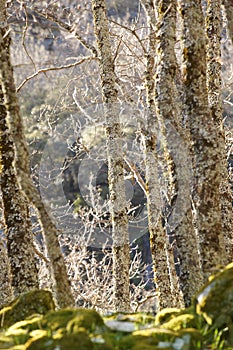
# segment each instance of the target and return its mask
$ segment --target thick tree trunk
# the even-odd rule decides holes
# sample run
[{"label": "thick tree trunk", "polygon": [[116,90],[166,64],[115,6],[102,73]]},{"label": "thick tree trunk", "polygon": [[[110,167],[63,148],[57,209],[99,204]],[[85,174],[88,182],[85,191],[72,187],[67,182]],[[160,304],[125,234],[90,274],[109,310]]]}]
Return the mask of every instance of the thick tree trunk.
[{"label": "thick tree trunk", "polygon": [[106,14],[106,7],[105,0],[92,0],[92,4],[95,32],[99,54],[99,59],[103,100],[106,125],[107,148],[108,158],[108,172],[110,199],[110,208],[112,221],[113,239],[113,264],[115,303],[115,311],[130,311],[129,274],[130,256],[128,230],[127,206],[126,202],[124,180],[124,164],[122,146],[122,132],[119,117],[119,108],[117,100],[117,92],[115,80],[114,66],[111,49],[111,45],[108,26],[108,22]]},{"label": "thick tree trunk", "polygon": [[200,0],[179,0],[180,8],[179,8],[182,20],[183,43],[183,70],[184,88],[185,114],[189,124],[193,155],[193,169],[194,173],[193,196],[193,201],[196,219],[201,261],[204,277],[207,278],[216,266],[225,262],[224,255],[224,243],[222,225],[222,218],[220,204],[220,196],[221,170],[220,163],[221,155],[218,146],[218,136],[215,125],[209,108],[206,84],[206,49],[205,34],[204,30],[205,26]]},{"label": "thick tree trunk", "polygon": [[74,299],[71,291],[71,287],[69,282],[63,255],[61,251],[57,234],[57,229],[55,224],[49,215],[33,183],[30,175],[29,156],[27,144],[25,138],[18,100],[14,81],[13,70],[10,59],[10,50],[5,48],[9,46],[10,36],[10,32],[6,20],[5,5],[6,1],[0,1],[1,16],[0,41],[1,45],[0,60],[0,75],[2,82],[2,87],[4,98],[4,103],[7,111],[9,127],[15,150],[15,168],[17,179],[21,188],[30,202],[36,209],[38,217],[44,236],[49,257],[51,264],[51,268],[55,282],[55,289],[57,302],[60,307],[64,307],[74,305]]},{"label": "thick tree trunk", "polygon": [[11,277],[9,260],[6,247],[4,244],[4,241],[2,237],[0,240],[0,266],[1,270],[0,279],[0,308],[5,304],[9,302],[13,299],[13,290],[11,284]]},{"label": "thick tree trunk", "polygon": [[[12,278],[10,279],[15,297],[21,293],[39,287],[38,274],[33,245],[33,238],[31,222],[29,212],[28,202],[25,196],[20,189],[17,180],[13,163],[15,154],[10,132],[7,123],[7,113],[3,96],[1,85],[0,86],[0,146],[1,168],[1,178],[0,182],[2,194],[4,229],[7,242],[7,250]],[[6,37],[3,43],[3,38],[6,33],[5,28],[0,27],[0,60],[2,57],[2,53],[9,56],[9,50],[10,40]],[[1,287],[2,289],[5,284],[9,284],[9,274],[7,277],[7,263],[5,255],[4,247],[2,247],[3,270],[6,280]],[[1,73],[0,78],[2,78]],[[2,79],[0,82],[2,84]]]},{"label": "thick tree trunk", "polygon": [[[223,225],[223,229],[227,254],[227,259],[230,263],[233,259],[233,223],[232,198],[227,167],[226,143],[223,120],[222,99],[221,63],[221,33],[222,23],[221,2],[218,0],[208,0],[206,18],[207,49],[207,83],[209,103],[216,129],[218,133],[218,147],[221,156],[220,161],[221,171],[222,177],[220,186],[221,202]],[[233,15],[233,1],[232,3],[232,17]]]},{"label": "thick tree trunk", "polygon": [[[182,182],[189,184],[190,179],[188,171],[185,172],[186,164],[179,163],[183,161],[181,153],[180,141],[185,142],[183,132],[180,126],[180,118],[181,112],[178,103],[177,92],[175,82],[177,71],[177,65],[175,52],[176,36],[176,32],[177,4],[176,0],[161,0],[156,7],[158,18],[158,22],[156,34],[157,42],[157,66],[155,80],[155,98],[157,114],[161,127],[164,138],[164,144],[168,170],[171,178],[170,183],[174,182],[174,188],[171,192],[171,203],[174,196],[184,196],[183,201],[187,201],[187,206],[181,207],[179,213],[182,219],[175,227],[173,232],[175,237],[180,268],[179,278],[181,291],[183,293],[185,305],[188,306],[191,302],[192,297],[200,287],[202,282],[202,274],[200,268],[200,264],[196,234],[193,227],[191,207],[191,203],[189,199],[189,191],[184,192],[184,184],[182,187]],[[176,141],[172,134],[175,130],[180,137]]]}]

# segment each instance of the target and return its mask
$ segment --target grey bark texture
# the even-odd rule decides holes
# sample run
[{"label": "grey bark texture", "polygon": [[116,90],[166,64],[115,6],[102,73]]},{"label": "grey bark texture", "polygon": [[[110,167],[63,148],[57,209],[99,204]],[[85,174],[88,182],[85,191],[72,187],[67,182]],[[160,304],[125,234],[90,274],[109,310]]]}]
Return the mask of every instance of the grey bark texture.
[{"label": "grey bark texture", "polygon": [[[217,0],[208,0],[207,6],[206,17],[207,52],[207,83],[209,103],[212,115],[218,135],[218,148],[220,151],[220,162],[222,179],[220,185],[221,204],[223,229],[228,262],[233,261],[233,220],[232,201],[232,197],[227,166],[226,142],[224,129],[222,101],[221,60],[221,41],[222,19],[221,3]],[[233,15],[233,1],[232,3],[232,17]]]},{"label": "grey bark texture", "polygon": [[[8,73],[8,66],[4,65],[4,62],[9,60],[10,54],[9,50],[10,46],[10,38],[8,34],[8,29],[5,25],[1,25],[0,28],[0,146],[1,168],[1,178],[0,185],[1,185],[3,209],[4,229],[7,242],[7,251],[9,260],[11,275],[5,277],[11,281],[13,291],[15,296],[23,292],[33,289],[38,288],[39,284],[38,279],[38,275],[33,245],[33,237],[30,217],[29,212],[29,204],[27,199],[19,187],[14,167],[15,153],[11,134],[7,124],[7,113],[5,96],[3,94],[4,85],[8,83],[7,79]],[[0,2],[0,22],[3,23],[6,21],[5,7],[3,7],[4,2]],[[5,268],[7,263],[4,257],[4,250],[2,250]],[[8,271],[4,269],[5,275]]]},{"label": "grey bark texture", "polygon": [[11,279],[10,266],[6,247],[4,243],[4,239],[2,238],[1,237],[0,244],[0,266],[1,270],[0,279],[0,308],[5,304],[9,302],[13,299],[13,290],[11,284]]},{"label": "grey bark texture", "polygon": [[177,288],[177,277],[175,272],[173,255],[171,258],[172,250],[169,246],[168,238],[165,227],[163,225],[162,206],[158,170],[158,156],[156,147],[159,128],[156,112],[155,99],[155,82],[154,78],[155,68],[156,43],[155,26],[156,21],[155,16],[155,8],[151,1],[140,0],[145,9],[147,16],[147,23],[149,27],[149,36],[148,51],[146,57],[146,63],[145,82],[147,98],[147,115],[146,126],[142,131],[144,144],[146,171],[146,186],[147,194],[148,220],[150,236],[150,246],[152,255],[157,296],[157,309],[174,306],[179,304],[179,288]]},{"label": "grey bark texture", "polygon": [[193,158],[193,209],[195,212],[202,270],[206,280],[215,267],[225,263],[225,249],[223,236],[220,192],[221,174],[221,169],[220,164],[221,154],[218,148],[218,136],[208,103],[206,67],[206,52],[205,23],[200,0],[179,0],[179,9],[182,20],[183,62],[184,95],[185,107],[185,115],[188,121],[190,133]]},{"label": "grey bark texture", "polygon": [[102,91],[106,128],[108,163],[108,175],[110,199],[110,206],[113,240],[113,264],[114,286],[114,293],[115,311],[130,311],[129,279],[130,253],[128,230],[127,203],[126,203],[124,179],[124,162],[122,146],[122,133],[119,115],[119,106],[117,100],[118,92],[116,86],[116,79],[114,69],[114,64],[112,56],[111,46],[105,0],[92,0],[92,6],[94,21],[94,26],[99,55],[99,61]]},{"label": "grey bark texture", "polygon": [[[189,307],[192,297],[200,287],[203,280],[200,265],[197,240],[193,225],[191,206],[191,202],[189,198],[190,192],[184,188],[186,182],[189,186],[190,180],[190,175],[186,164],[182,163],[182,154],[177,154],[182,151],[178,144],[182,141],[184,145],[186,137],[180,125],[180,118],[181,112],[178,101],[178,94],[175,83],[177,72],[177,64],[175,52],[176,36],[176,32],[177,4],[176,0],[163,0],[156,4],[156,10],[158,18],[157,22],[156,39],[157,48],[156,52],[157,62],[157,67],[155,77],[155,98],[156,110],[163,136],[163,146],[165,150],[165,157],[170,178],[169,182],[172,186],[170,192],[170,196],[171,208],[177,196],[184,196],[183,200],[187,202],[187,206],[181,207],[178,214],[183,218],[177,218],[181,221],[176,225],[173,230],[179,263],[179,283],[183,296],[185,305]],[[173,135],[174,129],[180,138],[175,139]]]},{"label": "grey bark texture", "polygon": [[4,50],[10,38],[10,32],[6,21],[5,6],[7,1],[0,1],[1,17],[1,44],[2,46],[0,64],[0,71],[2,82],[2,87],[4,98],[4,103],[7,113],[7,120],[14,145],[15,155],[15,159],[14,166],[17,178],[21,189],[24,193],[30,203],[35,207],[44,237],[51,265],[51,269],[53,276],[57,302],[59,307],[73,306],[74,302],[64,260],[60,247],[57,235],[57,229],[55,224],[46,209],[44,204],[41,200],[39,195],[33,183],[30,175],[29,156],[28,148],[25,138],[23,126],[14,80],[13,69],[11,63],[9,50]]}]

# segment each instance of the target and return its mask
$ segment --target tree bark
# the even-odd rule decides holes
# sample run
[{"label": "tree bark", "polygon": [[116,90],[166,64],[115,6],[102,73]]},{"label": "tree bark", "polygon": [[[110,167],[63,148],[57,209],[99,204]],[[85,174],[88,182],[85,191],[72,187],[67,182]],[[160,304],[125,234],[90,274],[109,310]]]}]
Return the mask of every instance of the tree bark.
[{"label": "tree bark", "polygon": [[[212,115],[218,135],[218,148],[220,151],[220,163],[222,176],[220,185],[221,205],[223,229],[227,254],[227,261],[230,262],[233,260],[233,223],[232,198],[227,167],[227,156],[225,147],[226,143],[223,120],[222,95],[221,66],[221,34],[222,24],[221,3],[217,0],[208,0],[207,6],[206,19],[207,50],[207,83],[209,103]],[[232,3],[232,17],[233,15],[233,1]]]},{"label": "tree bark", "polygon": [[13,299],[13,290],[11,284],[11,277],[9,259],[7,254],[7,250],[4,244],[4,241],[1,237],[0,242],[0,266],[1,270],[0,279],[0,308],[5,304],[9,302]]},{"label": "tree bark", "polygon": [[[177,4],[176,0],[162,0],[156,6],[158,21],[156,33],[157,45],[157,66],[155,78],[155,99],[157,115],[161,126],[167,166],[170,176],[170,183],[175,187],[171,189],[171,207],[173,202],[177,196],[185,196],[184,201],[187,200],[187,207],[180,208],[179,213],[182,219],[173,231],[175,238],[180,269],[179,278],[180,286],[184,299],[185,306],[190,306],[192,296],[197,292],[201,285],[203,280],[200,268],[200,264],[196,234],[193,227],[193,222],[191,208],[191,203],[189,197],[190,193],[187,191],[182,193],[182,188],[184,189],[182,182],[189,184],[190,180],[187,165],[182,163],[181,149],[178,143],[182,140],[185,143],[184,131],[180,128],[180,120],[181,111],[178,102],[178,95],[175,83],[177,72],[177,65],[175,52],[176,36],[176,32]],[[175,129],[180,138],[176,140],[172,135]]]},{"label": "tree bark", "polygon": [[155,101],[155,82],[154,78],[155,68],[156,46],[155,23],[156,23],[155,14],[155,8],[151,1],[141,0],[142,5],[145,9],[147,16],[147,23],[149,28],[148,49],[146,56],[146,63],[145,82],[147,98],[147,115],[146,126],[142,131],[144,144],[146,171],[146,180],[148,215],[148,220],[150,236],[150,246],[152,255],[154,270],[154,276],[157,294],[157,310],[167,307],[171,307],[179,304],[181,300],[177,300],[179,295],[179,288],[177,288],[177,277],[175,273],[174,261],[173,256],[171,258],[172,251],[169,246],[168,237],[163,223],[162,210],[162,205],[158,172],[158,156],[156,147],[157,143],[157,138],[159,131],[158,118],[157,120]]},{"label": "tree bark", "polygon": [[6,20],[7,22],[5,7],[6,1],[0,1],[1,16],[0,41],[1,45],[0,60],[0,76],[2,80],[2,87],[4,98],[4,103],[7,113],[7,119],[15,151],[15,160],[14,165],[17,179],[21,188],[31,204],[35,207],[44,237],[51,265],[51,270],[53,275],[57,302],[59,307],[73,306],[74,302],[64,260],[60,247],[57,235],[57,229],[55,224],[46,209],[44,204],[41,200],[39,195],[33,183],[30,175],[29,154],[27,144],[25,138],[18,100],[14,81],[13,70],[10,59],[10,55],[9,48],[6,52],[5,48],[9,46],[10,38],[10,33]]},{"label": "tree bark", "polygon": [[220,203],[220,196],[221,170],[220,163],[221,155],[218,146],[218,136],[208,103],[206,68],[206,47],[205,34],[204,30],[205,26],[200,0],[179,0],[179,9],[182,20],[183,44],[183,69],[185,114],[189,125],[193,158],[194,183],[193,184],[193,200],[199,243],[201,263],[205,280],[218,265],[224,264],[225,260],[224,258],[225,250],[224,244]]},{"label": "tree bark", "polygon": [[116,78],[115,76],[108,25],[105,0],[92,0],[92,5],[94,21],[94,26],[99,55],[99,61],[104,108],[106,128],[108,163],[108,175],[110,199],[110,208],[112,225],[113,243],[113,266],[115,302],[115,311],[130,311],[129,278],[130,253],[129,242],[128,229],[127,206],[125,194],[124,177],[124,161],[122,147],[122,133],[119,116],[119,108],[117,100]]},{"label": "tree bark", "polygon": [[[39,287],[38,274],[33,246],[33,240],[32,227],[29,212],[29,205],[27,199],[20,189],[18,183],[15,172],[14,165],[15,154],[11,135],[7,123],[7,112],[2,90],[3,78],[0,70],[0,146],[1,168],[1,178],[0,182],[2,194],[4,229],[7,240],[7,250],[12,278],[8,275],[7,268],[7,261],[5,255],[4,247],[2,247],[3,270],[5,275],[6,280],[2,286],[11,282],[14,294],[16,296],[21,293]],[[10,39],[7,35],[7,29],[4,27],[0,27],[0,60],[5,56],[9,56]],[[4,9],[0,8],[0,19],[2,19],[2,12]],[[4,73],[7,75],[7,71]]]}]

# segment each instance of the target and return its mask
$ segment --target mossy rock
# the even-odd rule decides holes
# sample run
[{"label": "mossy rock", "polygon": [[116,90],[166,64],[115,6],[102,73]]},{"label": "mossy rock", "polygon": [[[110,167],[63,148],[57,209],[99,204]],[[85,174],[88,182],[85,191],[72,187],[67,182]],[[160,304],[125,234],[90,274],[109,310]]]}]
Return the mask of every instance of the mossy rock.
[{"label": "mossy rock", "polygon": [[11,326],[8,330],[15,330],[19,329],[26,330],[29,332],[37,329],[40,328],[40,323],[43,317],[43,315],[33,315],[31,316],[25,320],[17,322]]},{"label": "mossy rock", "polygon": [[80,333],[65,335],[60,339],[54,339],[51,337],[46,336],[38,339],[33,338],[28,341],[25,346],[25,350],[70,350],[92,350],[94,349],[93,344],[88,336],[86,332],[78,332]]},{"label": "mossy rock", "polygon": [[83,309],[64,309],[52,312],[50,312],[44,317],[41,322],[41,327],[48,329],[52,331],[56,331],[60,328],[65,328],[68,333],[74,333],[78,331],[80,327],[82,327],[91,332],[95,330],[95,328],[100,327],[104,327],[104,323],[101,317],[95,310]]},{"label": "mossy rock", "polygon": [[171,348],[173,341],[180,335],[177,333],[169,330],[157,328],[148,328],[150,329],[146,329],[133,332],[131,335],[126,336],[121,340],[119,344],[119,348],[123,350],[127,349],[138,350],[149,349],[147,350],[157,349],[157,348],[161,342],[164,343],[171,344],[166,348],[171,349],[173,348]]},{"label": "mossy rock", "polygon": [[209,325],[213,325],[217,328],[223,329],[229,321],[231,324],[231,319],[233,319],[233,262],[224,268],[224,270],[218,273],[210,279],[208,283],[201,289],[196,298],[196,311],[198,314],[203,316]]},{"label": "mossy rock", "polygon": [[116,313],[109,316],[104,317],[105,322],[106,321],[113,320],[125,322],[133,322],[137,325],[142,326],[155,323],[155,317],[151,315],[145,314],[147,313],[143,313],[139,312],[141,313],[125,313],[127,314],[121,313]]},{"label": "mossy rock", "polygon": [[22,320],[34,314],[45,314],[49,311],[55,309],[55,305],[52,296],[51,292],[43,290],[35,290],[22,294],[10,303],[8,304],[0,310],[0,321],[1,327],[5,328],[9,327],[15,323]]},{"label": "mossy rock", "polygon": [[164,323],[171,319],[171,318],[175,317],[179,314],[181,313],[182,309],[176,308],[165,308],[158,312],[156,316],[155,317],[155,325],[159,325]]},{"label": "mossy rock", "polygon": [[15,345],[24,344],[29,338],[30,337],[27,331],[28,330],[18,329],[11,329],[9,328],[5,333],[5,335],[11,337],[13,340]]},{"label": "mossy rock", "polygon": [[168,330],[178,331],[185,328],[196,328],[199,324],[200,323],[198,315],[186,314],[182,314],[170,319],[169,321],[162,324],[161,327],[161,328],[170,329]]},{"label": "mossy rock", "polygon": [[4,349],[8,349],[13,346],[15,345],[13,338],[12,338],[9,336],[5,336],[4,334],[0,334],[0,348],[1,350]]}]

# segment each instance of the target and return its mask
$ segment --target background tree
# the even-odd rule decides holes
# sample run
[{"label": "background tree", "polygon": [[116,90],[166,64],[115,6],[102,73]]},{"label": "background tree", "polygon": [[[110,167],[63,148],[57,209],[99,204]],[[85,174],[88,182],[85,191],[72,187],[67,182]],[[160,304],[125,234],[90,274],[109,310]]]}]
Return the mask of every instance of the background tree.
[{"label": "background tree", "polygon": [[[3,283],[12,284],[14,296],[28,290],[38,288],[39,284],[34,251],[33,244],[32,227],[29,214],[29,205],[27,199],[20,189],[15,172],[14,164],[15,160],[15,153],[12,140],[12,136],[7,124],[7,111],[6,102],[4,94],[6,84],[11,88],[10,82],[6,79],[8,72],[6,62],[9,58],[10,39],[6,19],[6,14],[5,1],[0,1],[0,20],[1,24],[0,31],[0,110],[0,128],[1,172],[1,185],[3,209],[3,215],[5,226],[5,234],[7,242],[7,249],[11,272],[11,276],[5,273],[5,278],[11,278]],[[4,261],[3,268],[7,266],[7,261]]]},{"label": "background tree", "polygon": [[[8,122],[10,132],[14,146],[15,158],[11,158],[11,164],[15,159],[14,167],[19,184],[22,190],[27,197],[29,202],[34,205],[37,211],[39,220],[44,234],[52,271],[55,282],[55,286],[57,301],[60,307],[74,304],[73,298],[70,285],[68,278],[63,255],[62,255],[57,235],[57,228],[47,211],[31,179],[28,150],[21,118],[20,109],[18,102],[14,81],[13,70],[10,59],[9,42],[10,44],[10,34],[6,19],[6,13],[4,12],[6,7],[6,1],[1,1],[2,17],[2,22],[4,25],[1,29],[1,62],[0,66],[1,84],[3,93],[4,103],[3,107],[8,115]],[[11,202],[9,209],[5,207],[5,214],[11,208],[14,221],[7,227],[15,227],[15,210]],[[20,239],[17,243],[16,236],[12,240],[12,246],[21,247],[27,252],[26,245],[22,246]],[[12,191],[11,199],[18,198],[16,193]],[[11,155],[13,148],[11,148],[10,152],[4,153],[5,157]],[[6,184],[2,184],[2,191],[7,190]],[[18,269],[23,270],[19,263],[15,264]],[[25,220],[26,216],[21,218],[20,226]],[[23,278],[22,281],[17,281],[16,286],[23,282]],[[26,244],[29,244],[30,240],[27,240]],[[13,259],[17,259],[17,254]],[[19,230],[15,231],[19,234]]]},{"label": "background tree", "polygon": [[115,78],[114,66],[111,48],[106,10],[105,0],[93,0],[92,3],[95,31],[100,58],[99,57],[102,90],[105,112],[108,159],[108,172],[110,208],[112,228],[113,243],[112,247],[113,251],[113,270],[115,289],[114,287],[115,299],[115,311],[125,311],[130,310],[129,281],[130,252],[129,248],[128,221],[126,210],[127,206],[125,194],[124,177],[124,164],[122,148],[122,131],[119,116],[119,106],[117,101],[116,76]]}]

